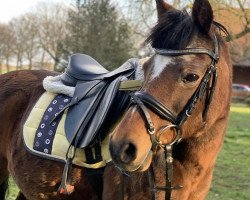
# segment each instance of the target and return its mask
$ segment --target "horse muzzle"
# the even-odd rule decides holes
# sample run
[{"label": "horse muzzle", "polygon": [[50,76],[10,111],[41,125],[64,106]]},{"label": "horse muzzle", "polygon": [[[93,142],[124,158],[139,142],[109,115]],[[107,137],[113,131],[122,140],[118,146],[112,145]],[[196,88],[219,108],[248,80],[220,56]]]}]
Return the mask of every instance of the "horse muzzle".
[{"label": "horse muzzle", "polygon": [[112,136],[109,144],[109,148],[112,159],[114,163],[119,169],[130,172],[139,171],[145,171],[149,166],[151,162],[152,158],[152,152],[149,148],[149,151],[144,155],[140,156],[138,153],[138,149],[136,145],[132,142],[114,143],[116,142],[112,141]]}]

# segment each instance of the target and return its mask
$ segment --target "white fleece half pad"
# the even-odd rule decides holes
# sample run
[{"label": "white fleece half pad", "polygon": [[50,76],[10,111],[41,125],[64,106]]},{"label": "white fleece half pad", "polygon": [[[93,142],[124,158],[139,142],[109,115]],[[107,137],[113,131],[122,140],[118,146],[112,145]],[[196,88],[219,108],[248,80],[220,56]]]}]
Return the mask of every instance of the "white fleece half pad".
[{"label": "white fleece half pad", "polygon": [[75,87],[65,86],[61,80],[61,75],[57,75],[59,76],[47,76],[43,81],[43,86],[46,91],[52,93],[59,94],[63,94],[68,96],[73,97],[73,95],[75,91]]}]

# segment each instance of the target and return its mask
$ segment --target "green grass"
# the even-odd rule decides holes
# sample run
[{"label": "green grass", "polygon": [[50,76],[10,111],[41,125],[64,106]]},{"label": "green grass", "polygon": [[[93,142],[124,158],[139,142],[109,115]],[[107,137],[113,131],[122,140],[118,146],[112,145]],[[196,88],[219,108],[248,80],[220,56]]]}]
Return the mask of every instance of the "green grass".
[{"label": "green grass", "polygon": [[232,106],[231,109],[230,121],[223,148],[218,158],[214,173],[214,176],[211,189],[209,194],[207,200],[250,200],[250,135],[250,108],[239,106],[241,107]]},{"label": "green grass", "polygon": [[[250,108],[243,105],[238,105],[234,104],[231,108],[230,120],[228,130],[225,138],[225,142],[222,150],[217,160],[212,184],[207,200],[250,200]],[[11,184],[10,193],[7,200],[14,200],[18,190],[14,185],[12,179],[10,182]]]},{"label": "green grass", "polygon": [[18,194],[19,190],[17,186],[15,184],[12,178],[10,178],[9,181],[9,189],[8,193],[7,198],[6,200],[15,200]]}]

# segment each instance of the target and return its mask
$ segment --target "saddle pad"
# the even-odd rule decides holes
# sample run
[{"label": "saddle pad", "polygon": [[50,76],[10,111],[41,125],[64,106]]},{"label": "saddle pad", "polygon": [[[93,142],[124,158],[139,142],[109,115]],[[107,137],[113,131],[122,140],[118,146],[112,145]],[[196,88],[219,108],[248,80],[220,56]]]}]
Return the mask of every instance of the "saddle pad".
[{"label": "saddle pad", "polygon": [[[50,123],[56,114],[70,101],[71,97],[66,96],[66,95],[50,93],[51,92],[45,92],[39,99],[30,113],[24,125],[23,130],[23,134],[24,142],[27,148],[30,152],[34,154],[48,159],[66,162],[66,154],[70,144],[69,143],[66,137],[64,128],[67,110],[61,116],[56,118],[56,120]],[[101,153],[102,160],[96,163],[92,162],[88,164],[86,157],[90,157],[86,154],[86,150],[89,152],[94,152],[98,150],[95,148],[88,147],[85,149],[77,149],[74,160],[73,159],[73,164],[84,167],[89,168],[98,168],[103,167],[112,160],[109,153],[108,144],[109,139],[108,136],[101,142]],[[45,121],[49,121],[50,122],[46,124]]]}]

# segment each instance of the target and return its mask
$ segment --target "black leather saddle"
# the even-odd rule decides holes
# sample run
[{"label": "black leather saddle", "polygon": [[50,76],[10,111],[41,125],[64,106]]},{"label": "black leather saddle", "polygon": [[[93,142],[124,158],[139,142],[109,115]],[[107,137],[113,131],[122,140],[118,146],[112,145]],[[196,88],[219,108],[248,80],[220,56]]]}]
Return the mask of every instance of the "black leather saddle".
[{"label": "black leather saddle", "polygon": [[75,86],[75,92],[73,98],[66,108],[69,108],[66,118],[65,129],[66,136],[69,142],[74,146],[78,148],[85,148],[85,147],[93,144],[97,138],[102,140],[109,132],[112,126],[114,126],[128,107],[130,98],[128,92],[120,91],[119,88],[121,81],[134,79],[135,70],[138,64],[138,59],[130,59],[117,69],[110,72],[107,70],[91,57],[83,54],[75,54],[70,57],[68,66],[65,72],[62,76],[62,82],[66,85],[71,86]]},{"label": "black leather saddle", "polygon": [[70,58],[68,66],[65,72],[62,76],[62,80],[64,84],[70,86],[74,86],[80,81],[105,80],[103,79],[105,79],[117,77],[117,76],[127,74],[128,71],[132,71],[136,70],[134,68],[137,63],[138,59],[131,59],[129,60],[120,67],[110,72],[90,56],[83,54],[75,54],[70,57]]}]

